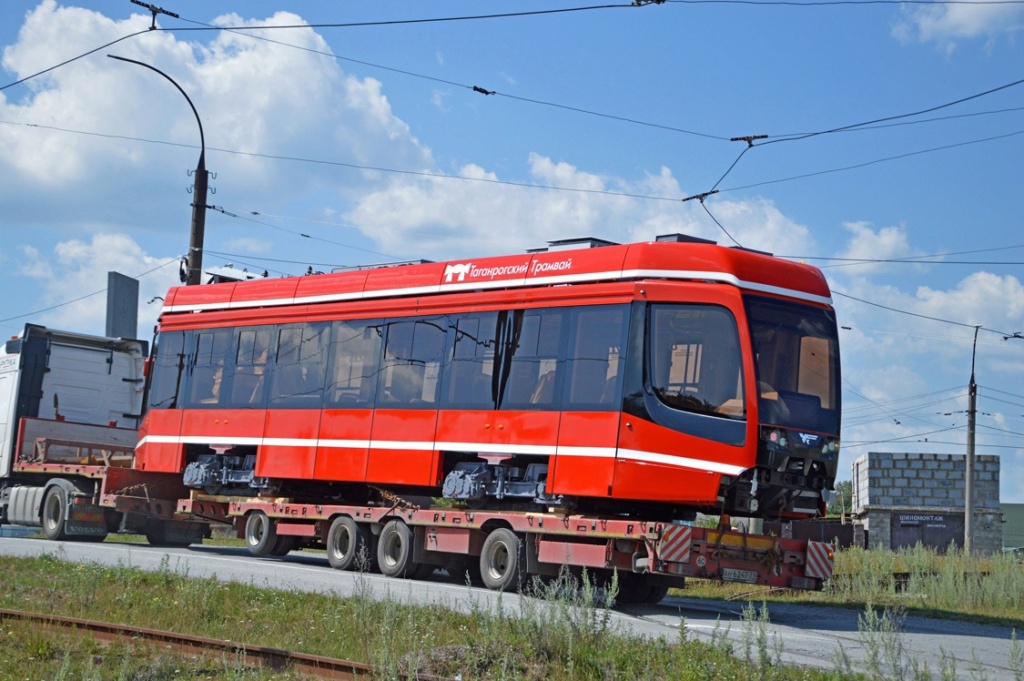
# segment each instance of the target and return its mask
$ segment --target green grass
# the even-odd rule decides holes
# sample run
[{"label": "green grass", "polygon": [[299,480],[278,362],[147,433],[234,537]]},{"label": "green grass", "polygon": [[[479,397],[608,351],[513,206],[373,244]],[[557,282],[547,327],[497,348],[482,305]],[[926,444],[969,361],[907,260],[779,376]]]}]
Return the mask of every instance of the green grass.
[{"label": "green grass", "polygon": [[[710,644],[685,639],[685,634],[671,641],[645,639],[625,631],[611,615],[606,592],[587,586],[576,587],[563,580],[543,587],[545,599],[522,599],[523,606],[500,605],[497,612],[472,601],[468,613],[460,614],[441,605],[408,605],[393,599],[378,600],[370,595],[368,580],[357,579],[356,595],[349,598],[261,588],[250,584],[222,583],[210,578],[200,579],[172,570],[167,562],[158,572],[145,572],[128,566],[108,567],[63,562],[59,552],[38,558],[0,558],[0,572],[5,576],[0,607],[116,622],[359,661],[374,665],[382,679],[407,679],[411,670],[467,679],[547,679],[562,680],[627,678],[701,680],[748,678],[811,680],[850,677],[780,666],[767,649],[746,660],[736,656],[722,636]],[[237,660],[174,655],[158,647],[129,642],[105,647],[89,639],[41,632],[31,625],[11,620],[0,622],[0,660],[0,679],[78,678],[263,678],[262,672],[251,672]],[[396,592],[408,588],[408,582],[396,582]]]},{"label": "green grass", "polygon": [[[848,660],[838,659],[829,673],[782,666],[782,642],[767,636],[767,609],[748,605],[743,612],[740,644],[732,644],[718,631],[710,643],[688,640],[683,629],[675,640],[649,640],[626,631],[612,615],[607,593],[567,577],[537,589],[538,599],[521,599],[515,608],[502,601],[496,611],[474,600],[462,614],[444,605],[413,605],[372,595],[368,580],[356,575],[356,595],[345,598],[199,579],[171,568],[169,557],[157,572],[145,572],[127,565],[109,567],[64,562],[61,551],[35,558],[0,558],[0,574],[4,575],[0,607],[121,623],[353,660],[374,665],[383,679],[407,678],[412,670],[465,679],[598,679],[621,678],[670,679],[856,679]],[[1024,567],[1009,555],[975,559],[952,549],[945,557],[920,547],[900,552],[851,550],[837,554],[836,578],[824,592],[766,593],[748,585],[723,585],[695,580],[677,595],[762,601],[782,599],[861,608],[860,638],[869,655],[869,678],[925,678],[901,649],[898,621],[911,612],[998,622],[1019,628],[1023,621]],[[0,679],[68,679],[289,678],[252,668],[231,656],[184,655],[133,640],[109,645],[68,633],[54,634],[19,621],[0,621],[0,661]],[[1024,655],[1015,643],[1013,669],[1024,667]],[[394,581],[396,594],[413,587],[410,582]],[[905,581],[893,580],[893,573],[907,573]],[[953,678],[945,668],[939,678]]]},{"label": "green grass", "polygon": [[747,585],[691,581],[684,592],[674,592],[689,597],[747,600],[779,600],[863,608],[867,604],[904,610],[909,613],[958,618],[1024,628],[1024,563],[1010,554],[987,556],[970,556],[953,546],[944,555],[919,545],[915,548],[896,551],[852,549],[837,551],[833,579],[822,592],[772,592]]}]

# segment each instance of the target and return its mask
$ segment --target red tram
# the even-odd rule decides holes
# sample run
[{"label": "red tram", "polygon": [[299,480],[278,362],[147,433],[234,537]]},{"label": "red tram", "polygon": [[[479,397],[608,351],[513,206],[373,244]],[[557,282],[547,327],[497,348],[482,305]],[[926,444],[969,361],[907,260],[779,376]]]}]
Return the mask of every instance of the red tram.
[{"label": "red tram", "polygon": [[145,418],[136,452],[136,469],[182,474],[186,485],[210,494],[263,494],[360,504],[390,492],[444,497],[478,508],[515,510],[560,507],[593,513],[687,520],[698,510],[745,516],[811,516],[822,512],[822,491],[833,487],[839,450],[840,376],[837,331],[828,285],[818,269],[764,254],[680,238],[582,249],[574,242],[554,242],[548,250],[519,255],[360,269],[313,276],[173,288],[164,302]]}]

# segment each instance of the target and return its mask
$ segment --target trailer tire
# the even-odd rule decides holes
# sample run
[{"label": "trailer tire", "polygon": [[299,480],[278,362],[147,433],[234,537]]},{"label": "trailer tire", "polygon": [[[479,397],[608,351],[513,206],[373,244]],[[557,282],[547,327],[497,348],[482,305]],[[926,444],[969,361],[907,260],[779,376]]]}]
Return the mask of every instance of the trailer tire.
[{"label": "trailer tire", "polygon": [[484,541],[480,557],[480,572],[483,583],[488,589],[503,591],[517,591],[521,585],[526,561],[525,544],[521,537],[508,528],[498,528],[491,532]]},{"label": "trailer tire", "polygon": [[264,556],[275,555],[274,552],[277,547],[278,539],[273,522],[263,511],[255,511],[246,518],[245,535],[246,544],[251,554],[258,556]]},{"label": "trailer tire", "polygon": [[333,569],[349,571],[357,569],[360,556],[368,557],[371,552],[372,547],[366,527],[358,523],[349,516],[340,516],[335,518],[330,527],[325,544],[328,560]]},{"label": "trailer tire", "polygon": [[60,486],[54,485],[46,493],[42,502],[41,515],[42,530],[45,537],[50,540],[57,541],[66,540],[70,538],[65,528],[69,510],[67,493]]},{"label": "trailer tire", "polygon": [[268,555],[276,557],[282,557],[286,555],[296,548],[297,544],[297,538],[293,536],[287,536],[277,535],[276,541]]},{"label": "trailer tire", "polygon": [[163,528],[155,530],[151,529],[145,532],[145,536],[148,544],[155,547],[168,548],[185,548],[191,545],[191,542],[177,541],[171,541],[166,539]]},{"label": "trailer tire", "polygon": [[382,530],[377,540],[377,560],[381,574],[389,577],[412,578],[416,575],[419,567],[413,559],[413,532],[405,523],[396,519],[388,522]]},{"label": "trailer tire", "polygon": [[649,592],[642,602],[646,604],[658,604],[667,594],[670,587],[662,585],[652,585]]},{"label": "trailer tire", "polygon": [[148,524],[144,531],[144,535],[148,544],[155,547],[172,548],[184,548],[190,546],[192,542],[169,540],[167,537],[167,527],[164,522],[155,521]]},{"label": "trailer tire", "polygon": [[620,604],[633,604],[646,603],[652,589],[652,587],[642,575],[628,572],[619,572],[617,583],[618,591],[616,597],[616,602]]}]

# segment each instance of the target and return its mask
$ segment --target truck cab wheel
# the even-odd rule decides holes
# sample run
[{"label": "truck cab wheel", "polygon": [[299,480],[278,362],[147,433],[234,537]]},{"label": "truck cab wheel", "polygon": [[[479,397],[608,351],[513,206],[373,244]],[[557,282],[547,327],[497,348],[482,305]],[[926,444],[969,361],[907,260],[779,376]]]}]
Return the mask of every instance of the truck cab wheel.
[{"label": "truck cab wheel", "polygon": [[41,516],[43,534],[47,539],[57,541],[70,539],[65,527],[68,514],[68,499],[64,490],[60,487],[55,485],[49,489],[43,500]]}]

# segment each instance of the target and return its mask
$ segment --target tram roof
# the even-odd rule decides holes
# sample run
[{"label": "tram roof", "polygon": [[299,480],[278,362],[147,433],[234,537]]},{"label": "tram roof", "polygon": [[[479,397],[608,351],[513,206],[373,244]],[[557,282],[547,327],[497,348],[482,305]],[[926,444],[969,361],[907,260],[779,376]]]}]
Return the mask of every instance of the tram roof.
[{"label": "tram roof", "polygon": [[704,243],[652,241],[621,245],[605,245],[595,248],[561,249],[510,255],[378,267],[298,277],[254,280],[172,288],[165,299],[163,314],[422,296],[433,296],[451,293],[571,285],[630,280],[657,280],[715,282],[754,292],[770,293],[821,304],[831,304],[830,291],[822,273],[815,267],[756,252]]}]

